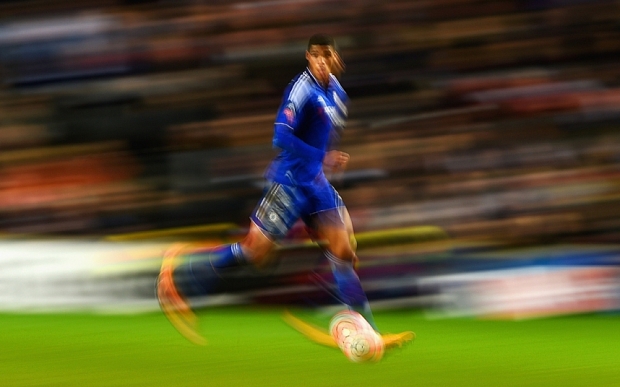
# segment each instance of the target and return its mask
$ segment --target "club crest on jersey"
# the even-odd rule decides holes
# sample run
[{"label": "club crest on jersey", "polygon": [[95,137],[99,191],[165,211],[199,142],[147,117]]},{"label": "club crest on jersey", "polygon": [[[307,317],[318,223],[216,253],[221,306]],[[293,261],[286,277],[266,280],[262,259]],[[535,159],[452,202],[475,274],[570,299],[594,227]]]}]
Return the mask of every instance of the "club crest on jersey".
[{"label": "club crest on jersey", "polygon": [[288,123],[289,124],[293,124],[293,123],[295,119],[295,108],[293,104],[294,103],[290,103],[284,108],[283,113],[285,116]]}]

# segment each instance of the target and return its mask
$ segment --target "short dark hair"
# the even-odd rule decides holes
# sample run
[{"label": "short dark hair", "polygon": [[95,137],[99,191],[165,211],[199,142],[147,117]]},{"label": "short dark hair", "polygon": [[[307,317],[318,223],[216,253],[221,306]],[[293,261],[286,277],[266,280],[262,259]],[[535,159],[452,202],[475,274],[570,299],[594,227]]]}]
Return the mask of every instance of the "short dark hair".
[{"label": "short dark hair", "polygon": [[330,46],[334,48],[335,49],[336,48],[336,44],[334,39],[330,36],[323,34],[315,34],[309,39],[308,44],[308,51],[312,45]]}]

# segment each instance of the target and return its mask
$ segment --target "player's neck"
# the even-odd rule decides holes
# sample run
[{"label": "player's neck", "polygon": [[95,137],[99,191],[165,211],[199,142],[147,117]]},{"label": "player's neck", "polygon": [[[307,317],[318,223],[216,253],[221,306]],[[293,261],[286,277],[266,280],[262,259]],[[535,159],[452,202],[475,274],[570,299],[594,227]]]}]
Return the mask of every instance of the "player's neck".
[{"label": "player's neck", "polygon": [[324,89],[327,89],[329,85],[329,76],[327,79],[323,80],[313,73],[309,67],[308,66],[307,71],[312,77],[318,85]]}]

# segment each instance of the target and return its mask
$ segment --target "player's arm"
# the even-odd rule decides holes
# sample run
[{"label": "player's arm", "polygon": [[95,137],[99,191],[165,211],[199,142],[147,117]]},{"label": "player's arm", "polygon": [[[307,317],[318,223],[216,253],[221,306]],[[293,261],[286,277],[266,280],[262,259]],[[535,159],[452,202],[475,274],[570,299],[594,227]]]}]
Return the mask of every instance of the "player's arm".
[{"label": "player's arm", "polygon": [[311,160],[320,162],[324,160],[326,153],[322,150],[309,145],[294,135],[292,128],[284,124],[275,122],[274,131],[273,144],[274,146],[285,150],[298,156]]},{"label": "player's arm", "polygon": [[322,162],[325,156],[325,151],[312,146],[308,144],[295,135],[295,129],[299,122],[303,121],[305,113],[303,103],[296,103],[289,99],[286,103],[283,103],[276,117],[274,128],[273,146],[287,151],[295,155],[308,160]]}]

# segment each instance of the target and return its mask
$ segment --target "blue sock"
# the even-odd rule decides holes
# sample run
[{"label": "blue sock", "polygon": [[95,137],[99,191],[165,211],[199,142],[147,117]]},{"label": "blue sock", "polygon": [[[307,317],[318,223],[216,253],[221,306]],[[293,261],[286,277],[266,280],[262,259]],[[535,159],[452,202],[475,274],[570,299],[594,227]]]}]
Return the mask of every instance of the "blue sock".
[{"label": "blue sock", "polygon": [[243,252],[239,243],[233,243],[235,244],[226,245],[210,250],[209,253],[211,257],[210,261],[212,265],[216,270],[221,269],[231,268],[243,265],[247,263],[247,260]]},{"label": "blue sock", "polygon": [[370,324],[374,329],[378,331],[366,294],[363,289],[359,278],[353,267],[353,263],[342,260],[336,257],[329,252],[325,252],[328,258],[331,266],[333,275],[337,286],[338,292],[344,303],[348,305],[351,309],[361,314]]},{"label": "blue sock", "polygon": [[243,253],[239,243],[235,243],[214,248],[197,251],[188,256],[188,262],[178,267],[174,272],[175,282],[183,294],[188,297],[206,295],[216,290],[221,281],[224,272],[230,269],[244,265],[247,261]]}]

